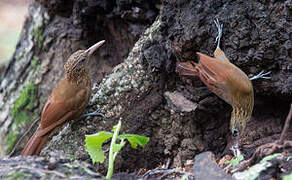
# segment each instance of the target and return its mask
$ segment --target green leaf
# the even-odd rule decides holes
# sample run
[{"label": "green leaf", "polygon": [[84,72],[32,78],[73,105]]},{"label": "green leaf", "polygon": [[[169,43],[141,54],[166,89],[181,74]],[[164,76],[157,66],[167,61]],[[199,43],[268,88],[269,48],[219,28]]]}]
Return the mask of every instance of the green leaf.
[{"label": "green leaf", "polygon": [[93,164],[96,162],[98,162],[103,163],[105,159],[104,153],[102,150],[102,144],[107,140],[113,136],[113,133],[102,131],[95,134],[90,135],[86,135],[86,140],[85,138],[86,145],[85,143],[86,150],[89,154],[92,160]]},{"label": "green leaf", "polygon": [[237,157],[232,158],[230,161],[225,161],[225,164],[232,164],[234,166],[238,165],[243,159],[244,161],[244,159],[243,155],[240,155]]},{"label": "green leaf", "polygon": [[131,145],[132,148],[136,149],[138,144],[139,145],[142,147],[143,147],[148,143],[149,139],[149,137],[133,134],[122,134],[124,135],[119,135],[118,138],[121,139],[127,139]]},{"label": "green leaf", "polygon": [[239,163],[240,161],[244,160],[244,159],[243,155],[239,155],[238,158]]},{"label": "green leaf", "polygon": [[118,124],[114,125],[111,131],[114,132],[115,132],[115,131],[117,128]]},{"label": "green leaf", "polygon": [[125,144],[125,142],[123,142],[119,144],[114,144],[113,147],[113,152],[116,153],[117,151],[117,153],[122,149]]},{"label": "green leaf", "polygon": [[288,175],[284,175],[282,180],[292,180],[292,173]]}]

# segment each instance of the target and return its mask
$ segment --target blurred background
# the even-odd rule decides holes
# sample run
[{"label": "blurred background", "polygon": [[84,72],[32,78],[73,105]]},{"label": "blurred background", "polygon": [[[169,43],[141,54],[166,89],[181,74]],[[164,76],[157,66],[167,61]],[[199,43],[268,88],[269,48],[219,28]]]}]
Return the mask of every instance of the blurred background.
[{"label": "blurred background", "polygon": [[13,54],[14,50],[19,38],[23,24],[28,12],[28,6],[31,1],[32,3],[32,0],[0,0],[0,67],[7,63]]}]

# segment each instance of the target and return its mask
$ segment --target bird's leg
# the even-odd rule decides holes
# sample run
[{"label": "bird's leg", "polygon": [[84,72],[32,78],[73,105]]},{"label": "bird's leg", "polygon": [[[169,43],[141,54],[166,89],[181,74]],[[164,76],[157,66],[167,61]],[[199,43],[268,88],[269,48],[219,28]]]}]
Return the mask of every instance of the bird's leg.
[{"label": "bird's leg", "polygon": [[223,24],[220,24],[218,19],[214,20],[214,22],[217,28],[218,32],[218,34],[216,38],[215,43],[217,42],[217,46],[214,52],[214,54],[215,58],[216,58],[225,62],[229,62],[228,58],[227,57],[224,52],[220,49],[220,43],[222,35],[223,28]]},{"label": "bird's leg", "polygon": [[92,116],[100,116],[104,118],[105,118],[105,115],[101,113],[99,109],[96,110],[96,111],[84,114],[81,116],[84,118]]},{"label": "bird's leg", "polygon": [[232,173],[237,171],[239,167],[237,166],[243,166],[241,165],[240,165],[244,160],[239,148],[238,138],[236,141],[236,144],[231,147],[230,150],[232,151],[234,156],[233,159],[237,159],[239,162],[240,163],[236,165],[232,165],[232,163],[231,163],[227,166],[224,168],[225,172],[230,172]]},{"label": "bird's leg", "polygon": [[263,79],[271,79],[271,77],[270,76],[266,76],[268,75],[272,72],[271,71],[264,73],[264,71],[263,69],[260,73],[250,78],[250,80]]},{"label": "bird's leg", "polygon": [[229,149],[234,153],[232,154],[236,157],[239,157],[241,154],[238,143],[238,140],[237,140],[235,145],[234,145]]},{"label": "bird's leg", "polygon": [[217,42],[217,47],[220,48],[220,42],[222,35],[223,24],[220,24],[218,19],[214,20],[214,22],[217,28],[218,32],[218,34],[216,38],[215,43]]}]

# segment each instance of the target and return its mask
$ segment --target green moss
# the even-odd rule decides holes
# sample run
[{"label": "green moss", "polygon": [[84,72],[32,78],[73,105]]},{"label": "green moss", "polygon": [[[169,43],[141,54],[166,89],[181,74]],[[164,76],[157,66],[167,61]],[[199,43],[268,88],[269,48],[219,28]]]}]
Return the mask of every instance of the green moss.
[{"label": "green moss", "polygon": [[33,175],[23,173],[21,172],[12,172],[5,176],[5,179],[25,179],[33,177],[31,176]]},{"label": "green moss", "polygon": [[17,57],[16,61],[21,61],[23,59],[23,55],[22,54],[18,56]]},{"label": "green moss", "polygon": [[18,131],[14,131],[13,133],[13,131],[9,133],[6,137],[6,141],[7,145],[6,152],[7,154],[11,152],[14,146],[16,140],[19,133]]},{"label": "green moss", "polygon": [[66,166],[72,169],[77,169],[81,166],[77,163],[73,162],[66,165]]},{"label": "green moss", "polygon": [[43,28],[42,27],[38,27],[33,29],[33,34],[37,42],[39,49],[40,47],[41,49],[42,45],[44,39],[43,32]]},{"label": "green moss", "polygon": [[65,173],[67,177],[70,177],[72,175],[72,171],[71,173],[70,169],[63,167],[65,168],[61,168],[62,172]]},{"label": "green moss", "polygon": [[33,57],[31,61],[31,66],[35,69],[37,66],[40,60],[38,57]]},{"label": "green moss", "polygon": [[71,154],[66,154],[66,157],[71,159],[74,160],[77,158],[73,155]]},{"label": "green moss", "polygon": [[14,103],[13,107],[12,108],[11,113],[14,118],[14,121],[15,123],[20,125],[29,120],[30,120],[31,117],[29,116],[27,112],[31,112],[34,107],[35,103],[37,100],[37,86],[32,83],[28,83],[27,85],[21,93],[20,95]]},{"label": "green moss", "polygon": [[271,155],[269,155],[267,156],[262,159],[261,162],[266,162],[277,157],[282,155],[282,153],[275,153]]},{"label": "green moss", "polygon": [[37,72],[40,72],[41,70],[41,66],[37,66],[36,69]]}]

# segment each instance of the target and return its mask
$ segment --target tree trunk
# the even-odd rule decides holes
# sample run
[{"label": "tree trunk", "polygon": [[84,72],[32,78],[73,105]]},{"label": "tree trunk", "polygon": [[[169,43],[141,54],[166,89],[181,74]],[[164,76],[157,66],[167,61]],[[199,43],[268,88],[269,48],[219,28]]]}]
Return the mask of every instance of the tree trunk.
[{"label": "tree trunk", "polygon": [[[158,9],[154,7],[156,2],[149,1],[146,3],[135,3],[120,1],[113,1],[89,2],[76,1],[71,4],[64,1],[41,1],[42,4],[35,2],[30,5],[29,10],[29,14],[24,25],[22,33],[14,55],[1,76],[0,115],[0,136],[2,140],[1,145],[0,155],[10,152],[18,137],[22,135],[35,118],[39,117],[44,104],[55,85],[64,74],[63,66],[67,59],[75,50],[87,48],[98,41],[104,39],[106,40],[106,44],[96,55],[90,62],[92,67],[91,71],[93,82],[99,83],[105,74],[109,73],[113,67],[122,62],[127,56],[130,50],[138,38],[153,21],[158,13]],[[24,139],[23,146],[29,138],[29,136]]]},{"label": "tree trunk", "polygon": [[[1,142],[1,148],[10,151],[18,137],[23,134],[33,119],[40,116],[41,109],[54,86],[64,73],[63,65],[69,55],[78,49],[83,49],[100,40],[105,39],[107,44],[100,49],[92,62],[92,76],[96,84],[87,112],[91,112],[98,108],[105,114],[106,120],[100,117],[88,118],[81,121],[67,123],[47,145],[42,154],[56,149],[83,159],[89,158],[84,148],[84,135],[110,129],[120,118],[122,122],[122,132],[140,134],[150,136],[150,141],[146,148],[139,151],[128,148],[122,151],[116,167],[121,170],[153,167],[171,157],[173,166],[182,166],[186,160],[191,159],[199,152],[209,150],[219,154],[224,151],[228,138],[231,107],[208,90],[198,78],[180,78],[174,71],[176,61],[196,60],[195,53],[200,52],[211,55],[216,47],[215,40],[217,30],[213,20],[217,18],[224,24],[221,48],[232,62],[239,67],[250,77],[263,70],[272,71],[270,80],[257,80],[253,82],[255,94],[255,105],[252,118],[248,125],[245,135],[241,140],[244,152],[249,155],[255,147],[278,137],[289,109],[289,103],[292,99],[292,50],[291,35],[292,5],[290,1],[282,2],[250,1],[207,1],[183,0],[179,1],[165,0],[161,5],[155,1],[103,1],[93,2],[89,0],[83,1],[77,0],[68,5],[64,1],[33,3],[30,7],[30,14],[26,22],[16,51],[10,63],[6,68],[1,80],[0,132]],[[28,138],[22,141],[20,148],[25,144]],[[288,138],[292,138],[291,132]]]}]

